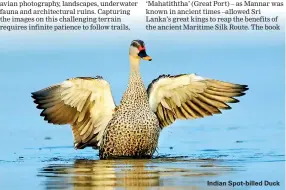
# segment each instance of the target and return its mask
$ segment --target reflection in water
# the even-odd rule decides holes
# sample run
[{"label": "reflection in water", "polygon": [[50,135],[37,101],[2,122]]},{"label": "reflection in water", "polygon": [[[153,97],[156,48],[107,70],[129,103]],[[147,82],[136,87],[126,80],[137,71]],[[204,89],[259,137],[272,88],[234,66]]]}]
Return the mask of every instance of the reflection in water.
[{"label": "reflection in water", "polygon": [[152,187],[170,187],[167,189],[179,189],[179,187],[190,186],[188,189],[207,189],[207,181],[218,175],[221,175],[226,172],[232,172],[234,167],[224,166],[219,161],[213,160],[189,160],[174,158],[158,158],[160,159],[144,160],[75,160],[73,164],[56,164],[50,165],[41,169],[38,176],[45,177],[44,184],[47,189],[85,189],[89,190],[94,189],[112,189],[115,187],[124,187],[140,189],[149,189]]}]

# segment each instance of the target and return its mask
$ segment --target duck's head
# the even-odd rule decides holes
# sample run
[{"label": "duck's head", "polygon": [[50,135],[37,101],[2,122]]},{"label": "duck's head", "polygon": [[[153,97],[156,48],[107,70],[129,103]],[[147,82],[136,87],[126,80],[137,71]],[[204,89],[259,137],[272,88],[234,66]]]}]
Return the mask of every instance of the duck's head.
[{"label": "duck's head", "polygon": [[139,58],[143,58],[141,59],[151,61],[152,59],[151,57],[147,55],[145,45],[143,41],[141,40],[133,40],[131,43],[129,50],[129,55],[133,57]]}]

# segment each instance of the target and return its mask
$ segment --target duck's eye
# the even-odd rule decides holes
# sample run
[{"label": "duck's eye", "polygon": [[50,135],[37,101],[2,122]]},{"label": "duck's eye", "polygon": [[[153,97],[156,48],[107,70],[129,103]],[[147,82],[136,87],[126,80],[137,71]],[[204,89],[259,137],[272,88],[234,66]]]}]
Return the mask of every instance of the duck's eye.
[{"label": "duck's eye", "polygon": [[138,49],[140,51],[145,50],[145,47],[141,46],[139,46]]}]

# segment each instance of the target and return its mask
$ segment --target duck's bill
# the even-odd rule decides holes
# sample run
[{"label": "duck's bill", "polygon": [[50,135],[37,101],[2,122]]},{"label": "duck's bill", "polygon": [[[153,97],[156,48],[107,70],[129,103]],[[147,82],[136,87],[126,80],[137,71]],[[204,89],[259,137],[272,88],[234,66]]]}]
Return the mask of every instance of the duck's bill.
[{"label": "duck's bill", "polygon": [[147,56],[141,58],[144,60],[151,61],[153,59],[151,57],[147,55]]},{"label": "duck's bill", "polygon": [[151,57],[147,55],[145,50],[143,50],[139,52],[138,56],[144,60],[146,60],[150,61],[153,59]]}]

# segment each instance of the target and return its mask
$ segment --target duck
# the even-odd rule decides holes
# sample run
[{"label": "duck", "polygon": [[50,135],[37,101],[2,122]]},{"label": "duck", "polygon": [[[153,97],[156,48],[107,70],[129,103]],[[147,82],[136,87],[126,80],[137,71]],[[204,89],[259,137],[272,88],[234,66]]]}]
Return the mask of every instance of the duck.
[{"label": "duck", "polygon": [[243,96],[248,89],[248,85],[244,85],[232,83],[200,76],[196,74],[162,75],[155,79],[145,88],[140,72],[140,68],[141,60],[150,61],[153,59],[147,54],[145,43],[141,40],[133,40],[130,45],[129,50],[130,74],[127,88],[123,95],[119,105],[116,105],[112,94],[110,83],[100,76],[92,77],[82,77],[70,78],[62,82],[31,93],[34,102],[41,111],[40,115],[49,123],[57,125],[70,125],[73,135],[75,149],[83,149],[87,147],[91,147],[99,150],[99,155],[100,159],[113,159],[128,158],[151,159],[157,148],[159,136],[162,130],[168,126],[172,125],[176,120],[182,120],[202,118],[222,113],[222,110],[227,110],[231,109],[228,103],[236,103],[240,101],[235,97]]}]

